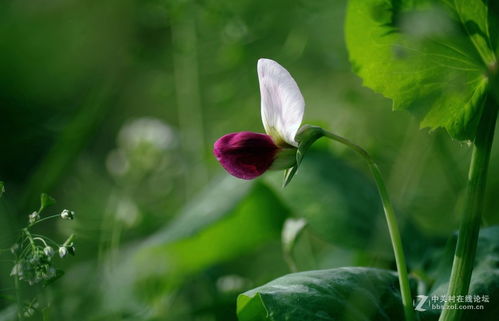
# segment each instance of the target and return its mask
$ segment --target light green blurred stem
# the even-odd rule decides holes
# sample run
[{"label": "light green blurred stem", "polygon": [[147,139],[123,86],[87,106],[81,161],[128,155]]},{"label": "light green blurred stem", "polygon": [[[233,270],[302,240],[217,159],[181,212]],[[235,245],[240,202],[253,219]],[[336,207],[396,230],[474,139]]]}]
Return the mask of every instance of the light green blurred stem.
[{"label": "light green blurred stem", "polygon": [[[19,321],[23,321],[24,320],[22,311],[21,292],[19,284],[18,275],[14,276],[14,282],[16,294],[17,310],[17,316]],[[16,259],[16,263],[17,265],[17,261]]]},{"label": "light green blurred stem", "polygon": [[[479,125],[477,135],[473,143],[473,151],[468,176],[466,202],[460,227],[449,284],[448,296],[467,295],[469,290],[476,250],[483,207],[483,199],[485,190],[487,173],[496,122],[498,106],[490,99],[487,103]],[[440,317],[439,321],[458,321],[461,319],[463,310],[458,309],[444,309]]]},{"label": "light green blurred stem", "polygon": [[201,97],[199,68],[198,63],[198,50],[197,46],[198,40],[196,26],[196,4],[192,1],[185,1],[180,5],[176,6],[176,14],[172,16],[170,21],[172,36],[172,48],[173,68],[178,124],[180,135],[181,148],[188,170],[184,170],[185,196],[187,197],[207,180],[207,171],[203,156],[205,152],[205,145],[202,101]]},{"label": "light green blurred stem", "polygon": [[324,130],[323,133],[324,136],[348,146],[362,156],[367,162],[374,179],[382,202],[390,236],[395,258],[398,274],[404,312],[406,321],[415,321],[415,314],[413,308],[409,281],[405,257],[401,238],[394,210],[384,183],[380,170],[372,158],[364,149],[344,138]]},{"label": "light green blurred stem", "polygon": [[59,182],[64,175],[67,168],[85,146],[95,129],[99,127],[106,119],[105,117],[113,104],[106,102],[113,88],[114,76],[109,79],[105,80],[103,84],[96,88],[95,91],[89,94],[87,99],[61,133],[57,137],[56,141],[44,158],[39,163],[37,167],[30,177],[22,199],[19,203],[24,205],[39,197],[40,191],[49,191]]}]

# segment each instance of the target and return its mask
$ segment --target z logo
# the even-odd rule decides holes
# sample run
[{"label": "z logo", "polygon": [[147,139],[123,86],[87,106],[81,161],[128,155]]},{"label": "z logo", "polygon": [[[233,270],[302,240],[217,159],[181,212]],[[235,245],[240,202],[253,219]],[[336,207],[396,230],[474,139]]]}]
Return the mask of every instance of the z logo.
[{"label": "z logo", "polygon": [[417,297],[419,300],[418,304],[415,306],[415,310],[417,311],[421,311],[422,312],[427,310],[423,307],[426,302],[428,298],[428,296],[424,295],[418,295]]}]

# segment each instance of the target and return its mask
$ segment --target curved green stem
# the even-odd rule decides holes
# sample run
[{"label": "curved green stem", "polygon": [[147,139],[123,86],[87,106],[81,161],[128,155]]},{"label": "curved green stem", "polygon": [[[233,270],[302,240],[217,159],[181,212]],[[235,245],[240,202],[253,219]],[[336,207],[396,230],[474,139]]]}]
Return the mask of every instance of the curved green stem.
[{"label": "curved green stem", "polygon": [[34,222],[29,224],[27,227],[28,228],[30,228],[37,224],[47,220],[49,220],[53,218],[58,217],[61,215],[59,214],[56,214],[46,217],[40,219]]},{"label": "curved green stem", "polygon": [[24,228],[23,230],[26,235],[28,240],[29,240],[29,243],[34,253],[36,250],[36,246],[35,244],[32,236],[28,229],[29,228]]},{"label": "curved green stem", "polygon": [[[483,206],[483,199],[485,190],[487,173],[498,110],[497,105],[490,99],[485,106],[485,109],[479,124],[477,135],[473,143],[473,151],[468,176],[466,202],[460,227],[449,284],[448,296],[468,295],[474,262]],[[455,309],[444,309],[440,317],[439,321],[460,321],[463,311],[458,307]]]},{"label": "curved green stem", "polygon": [[406,321],[415,321],[416,319],[413,307],[407,268],[400,233],[396,219],[394,210],[384,183],[380,170],[370,155],[364,149],[357,145],[342,137],[323,130],[323,134],[324,136],[341,143],[352,149],[362,156],[367,162],[376,184],[382,202],[390,236],[395,258],[397,268],[402,299]]}]

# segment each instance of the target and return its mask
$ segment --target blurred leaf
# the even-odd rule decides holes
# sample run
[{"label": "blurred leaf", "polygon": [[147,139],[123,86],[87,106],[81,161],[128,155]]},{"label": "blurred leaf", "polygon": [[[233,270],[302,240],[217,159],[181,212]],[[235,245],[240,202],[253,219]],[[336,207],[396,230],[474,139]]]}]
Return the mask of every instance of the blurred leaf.
[{"label": "blurred leaf", "polygon": [[222,177],[218,177],[196,197],[190,200],[188,204],[180,212],[167,227],[159,231],[149,238],[150,245],[166,244],[193,236],[210,225],[217,222],[225,217],[230,215],[242,200],[247,197],[251,190],[255,184],[253,180],[249,182],[225,175]]},{"label": "blurred leaf", "polygon": [[17,317],[17,306],[13,304],[14,305],[9,305],[4,308],[0,312],[0,321],[13,321],[18,320]]},{"label": "blurred leaf", "polygon": [[283,228],[282,233],[281,239],[283,246],[285,252],[289,253],[291,252],[298,237],[305,227],[306,227],[307,223],[305,219],[293,219],[291,218],[286,220]]},{"label": "blurred leaf", "polygon": [[4,192],[5,192],[5,187],[3,182],[1,180],[0,182],[0,198],[2,197]]},{"label": "blurred leaf", "polygon": [[[484,309],[470,309],[465,312],[463,316],[463,320],[495,320],[499,314],[499,226],[492,226],[494,227],[485,228],[480,231],[474,268],[470,285],[469,294],[482,296],[486,294],[491,302],[476,303],[478,302],[471,303],[472,305],[483,304]],[[441,296],[447,293],[449,277],[451,270],[452,263],[455,245],[457,241],[457,233],[450,239],[449,245],[442,257],[441,264],[435,273],[437,278],[435,285],[429,296],[437,295]],[[433,310],[429,304],[425,313],[425,320],[437,320],[440,310]]]},{"label": "blurred leaf", "polygon": [[471,139],[475,136],[476,128],[481,115],[489,81],[488,71],[496,62],[491,40],[489,36],[487,4],[481,0],[471,0],[447,1],[443,4],[436,4],[432,1],[385,0],[350,0],[346,20],[346,39],[351,61],[356,71],[363,79],[366,86],[393,100],[394,110],[407,109],[421,117],[421,127],[437,128],[444,127],[452,137],[462,140]]},{"label": "blurred leaf", "polygon": [[325,240],[337,245],[358,248],[363,248],[371,242],[373,237],[382,237],[388,232],[384,230],[380,233],[374,228],[382,211],[381,206],[375,186],[365,175],[347,165],[342,161],[325,152],[313,149],[307,152],[306,160],[302,163],[300,174],[295,176],[292,183],[284,189],[280,188],[275,176],[267,174],[265,178],[275,186],[275,190],[291,209],[295,216],[303,217],[307,220],[310,230]]},{"label": "blurred leaf", "polygon": [[267,284],[244,293],[238,297],[237,306],[239,321],[283,321],[352,320],[404,320],[403,311],[396,273],[387,270],[356,267],[347,267],[327,270],[310,271],[290,274],[272,281]]},{"label": "blurred leaf", "polygon": [[40,206],[39,213],[41,212],[48,207],[54,205],[56,202],[54,198],[45,193],[42,193],[40,197]]},{"label": "blurred leaf", "polygon": [[307,224],[306,220],[302,218],[300,219],[296,219],[288,218],[285,222],[282,230],[281,237],[281,242],[282,242],[284,258],[286,259],[288,264],[290,268],[293,272],[297,271],[297,267],[293,258],[293,249],[295,245],[296,241],[301,233],[303,231]]},{"label": "blurred leaf", "polygon": [[258,181],[248,182],[225,176],[223,180],[218,179],[208,186],[200,196],[192,200],[173,222],[144,242],[136,249],[125,255],[120,271],[114,271],[110,280],[114,284],[107,298],[112,301],[108,304],[122,310],[127,301],[126,296],[135,295],[147,300],[155,300],[165,295],[172,289],[182,283],[185,277],[215,264],[230,260],[255,250],[264,243],[279,238],[280,232],[288,211],[270,189]]}]

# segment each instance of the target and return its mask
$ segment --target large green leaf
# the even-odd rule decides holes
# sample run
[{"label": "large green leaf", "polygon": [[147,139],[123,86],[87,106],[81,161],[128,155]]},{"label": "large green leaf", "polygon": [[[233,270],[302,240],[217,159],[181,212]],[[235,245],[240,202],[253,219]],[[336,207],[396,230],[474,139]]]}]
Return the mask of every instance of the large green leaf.
[{"label": "large green leaf", "polygon": [[[499,315],[499,226],[495,226],[480,230],[474,269],[470,285],[469,295],[484,297],[484,295],[488,298],[489,302],[479,302],[465,303],[475,307],[474,309],[470,308],[464,313],[464,320],[497,320],[497,315]],[[436,270],[436,281],[425,306],[425,320],[436,320],[440,312],[440,309],[433,309],[431,304],[434,298],[446,295],[448,283],[457,236],[455,234],[449,242],[450,246],[446,249],[444,256],[443,254],[440,268]],[[483,304],[483,308],[475,308]],[[443,305],[439,301],[437,304]]]},{"label": "large green leaf", "polygon": [[197,197],[193,199],[179,214],[175,220],[144,241],[122,255],[118,266],[110,275],[105,291],[105,301],[107,309],[116,310],[136,310],[142,307],[132,307],[126,303],[146,300],[148,305],[161,300],[173,289],[178,286],[189,276],[215,264],[225,262],[255,250],[269,240],[278,240],[283,223],[288,214],[288,210],[268,187],[257,181],[243,181],[224,175],[224,179],[216,179]]},{"label": "large green leaf", "polygon": [[444,127],[452,137],[463,140],[473,138],[482,112],[490,81],[491,73],[495,73],[496,64],[495,49],[495,39],[491,39],[489,31],[495,20],[490,23],[486,1],[480,0],[433,1],[423,0],[350,0],[347,12],[346,25],[346,39],[351,61],[356,71],[363,79],[366,86],[392,99],[395,110],[408,109],[421,117],[421,127],[437,128]]},{"label": "large green leaf", "polygon": [[317,321],[336,320],[347,321],[404,320],[403,311],[396,273],[390,271],[371,268],[351,267],[313,271],[290,274],[272,281],[267,284],[244,293],[238,297],[237,306],[239,321]]}]

